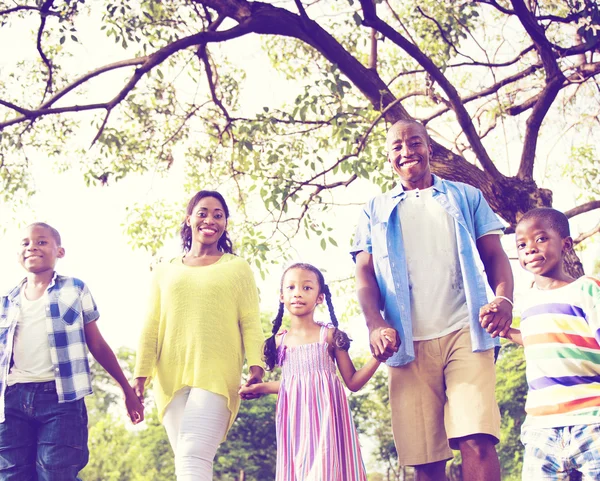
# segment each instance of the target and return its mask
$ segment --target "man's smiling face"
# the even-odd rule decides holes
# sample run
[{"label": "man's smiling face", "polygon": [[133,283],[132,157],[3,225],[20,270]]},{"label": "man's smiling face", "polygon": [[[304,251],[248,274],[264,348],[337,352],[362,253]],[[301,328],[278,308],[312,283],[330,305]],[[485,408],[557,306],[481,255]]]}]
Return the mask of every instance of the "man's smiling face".
[{"label": "man's smiling face", "polygon": [[432,185],[431,172],[429,162],[432,151],[428,136],[424,127],[418,123],[401,121],[393,125],[388,132],[387,137],[387,143],[388,159],[394,170],[398,174],[405,189],[409,190],[417,188],[426,188]]}]

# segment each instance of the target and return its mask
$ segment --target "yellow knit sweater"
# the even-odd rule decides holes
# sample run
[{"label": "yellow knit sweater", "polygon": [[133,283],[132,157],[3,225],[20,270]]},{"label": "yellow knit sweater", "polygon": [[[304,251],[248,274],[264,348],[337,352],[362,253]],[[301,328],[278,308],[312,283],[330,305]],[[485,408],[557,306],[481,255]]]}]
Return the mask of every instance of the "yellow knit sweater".
[{"label": "yellow knit sweater", "polygon": [[149,312],[140,338],[134,377],[154,378],[154,388],[159,415],[161,421],[166,407],[178,390],[186,386],[201,388],[226,397],[231,414],[229,428],[235,419],[241,402],[238,393],[245,354],[249,365],[263,366],[261,359],[263,336],[260,324],[258,294],[254,278],[248,263],[244,260],[231,254],[224,254],[217,262],[209,266],[193,267],[187,266],[178,258],[158,266],[153,281]]}]

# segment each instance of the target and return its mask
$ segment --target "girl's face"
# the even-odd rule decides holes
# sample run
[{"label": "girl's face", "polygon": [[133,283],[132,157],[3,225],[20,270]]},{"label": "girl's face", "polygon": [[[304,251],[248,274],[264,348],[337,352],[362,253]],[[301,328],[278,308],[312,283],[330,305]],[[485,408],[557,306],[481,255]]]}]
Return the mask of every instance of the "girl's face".
[{"label": "girl's face", "polygon": [[294,268],[287,271],[284,276],[282,283],[282,290],[280,298],[281,302],[283,302],[285,307],[292,315],[301,316],[312,313],[317,305],[322,303],[325,295],[319,292],[319,282],[316,274],[308,270],[298,268]]},{"label": "girl's face", "polygon": [[186,217],[186,224],[191,227],[192,233],[192,241],[205,245],[209,245],[216,244],[227,228],[227,221],[224,209],[220,201],[213,197],[203,197],[194,207],[191,214]]}]

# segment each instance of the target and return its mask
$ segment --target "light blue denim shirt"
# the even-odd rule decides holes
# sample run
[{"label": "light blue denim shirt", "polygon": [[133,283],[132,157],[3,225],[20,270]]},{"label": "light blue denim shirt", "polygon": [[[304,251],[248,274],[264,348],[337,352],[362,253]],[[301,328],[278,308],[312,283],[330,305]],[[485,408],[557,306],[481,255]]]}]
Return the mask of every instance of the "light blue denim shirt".
[{"label": "light blue denim shirt", "polygon": [[[354,258],[358,252],[365,251],[372,255],[375,272],[380,292],[380,309],[385,320],[399,332],[402,343],[399,350],[386,362],[390,366],[402,366],[414,360],[414,355],[409,284],[398,205],[407,195],[400,184],[389,192],[371,199],[361,212],[351,252]],[[474,351],[484,351],[499,345],[498,338],[494,339],[479,325],[479,309],[487,303],[486,282],[483,273],[483,266],[476,245],[476,240],[490,231],[505,229],[479,190],[467,184],[443,180],[433,175],[433,196],[454,219],[458,251],[469,315],[472,346]]]}]

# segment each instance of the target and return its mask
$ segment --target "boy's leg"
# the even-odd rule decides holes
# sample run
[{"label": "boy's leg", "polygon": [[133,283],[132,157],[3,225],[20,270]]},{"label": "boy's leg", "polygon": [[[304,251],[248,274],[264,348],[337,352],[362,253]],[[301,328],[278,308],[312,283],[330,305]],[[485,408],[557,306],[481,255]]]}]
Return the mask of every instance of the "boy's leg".
[{"label": "boy's leg", "polygon": [[445,362],[444,372],[447,400],[444,418],[450,446],[461,451],[463,477],[465,481],[500,481],[500,466],[495,447],[500,437],[500,413],[495,397],[495,379],[494,350],[479,352],[472,352],[470,329],[466,327],[441,338]]},{"label": "boy's leg", "polygon": [[23,406],[27,406],[28,393],[19,383],[7,388],[5,394],[5,422],[0,424],[0,479],[4,481],[36,481],[35,465],[37,432],[34,421],[22,410]]},{"label": "boy's leg", "polygon": [[526,426],[522,427],[521,440],[525,448],[523,462],[522,480],[557,481],[569,481],[569,470],[564,465],[564,461],[563,437],[562,433],[565,428],[538,428]]},{"label": "boy's leg", "polygon": [[572,458],[572,464],[582,475],[582,481],[595,481],[600,479],[600,424],[593,424],[591,425],[580,425],[570,427],[571,439],[569,444],[569,448]]},{"label": "boy's leg", "polygon": [[83,399],[74,402],[58,403],[54,380],[46,383],[39,383],[35,399],[35,417],[39,424],[37,455],[37,473],[39,481],[75,481],[79,479],[77,475],[86,465],[89,458],[87,425],[88,421],[85,403]]}]

